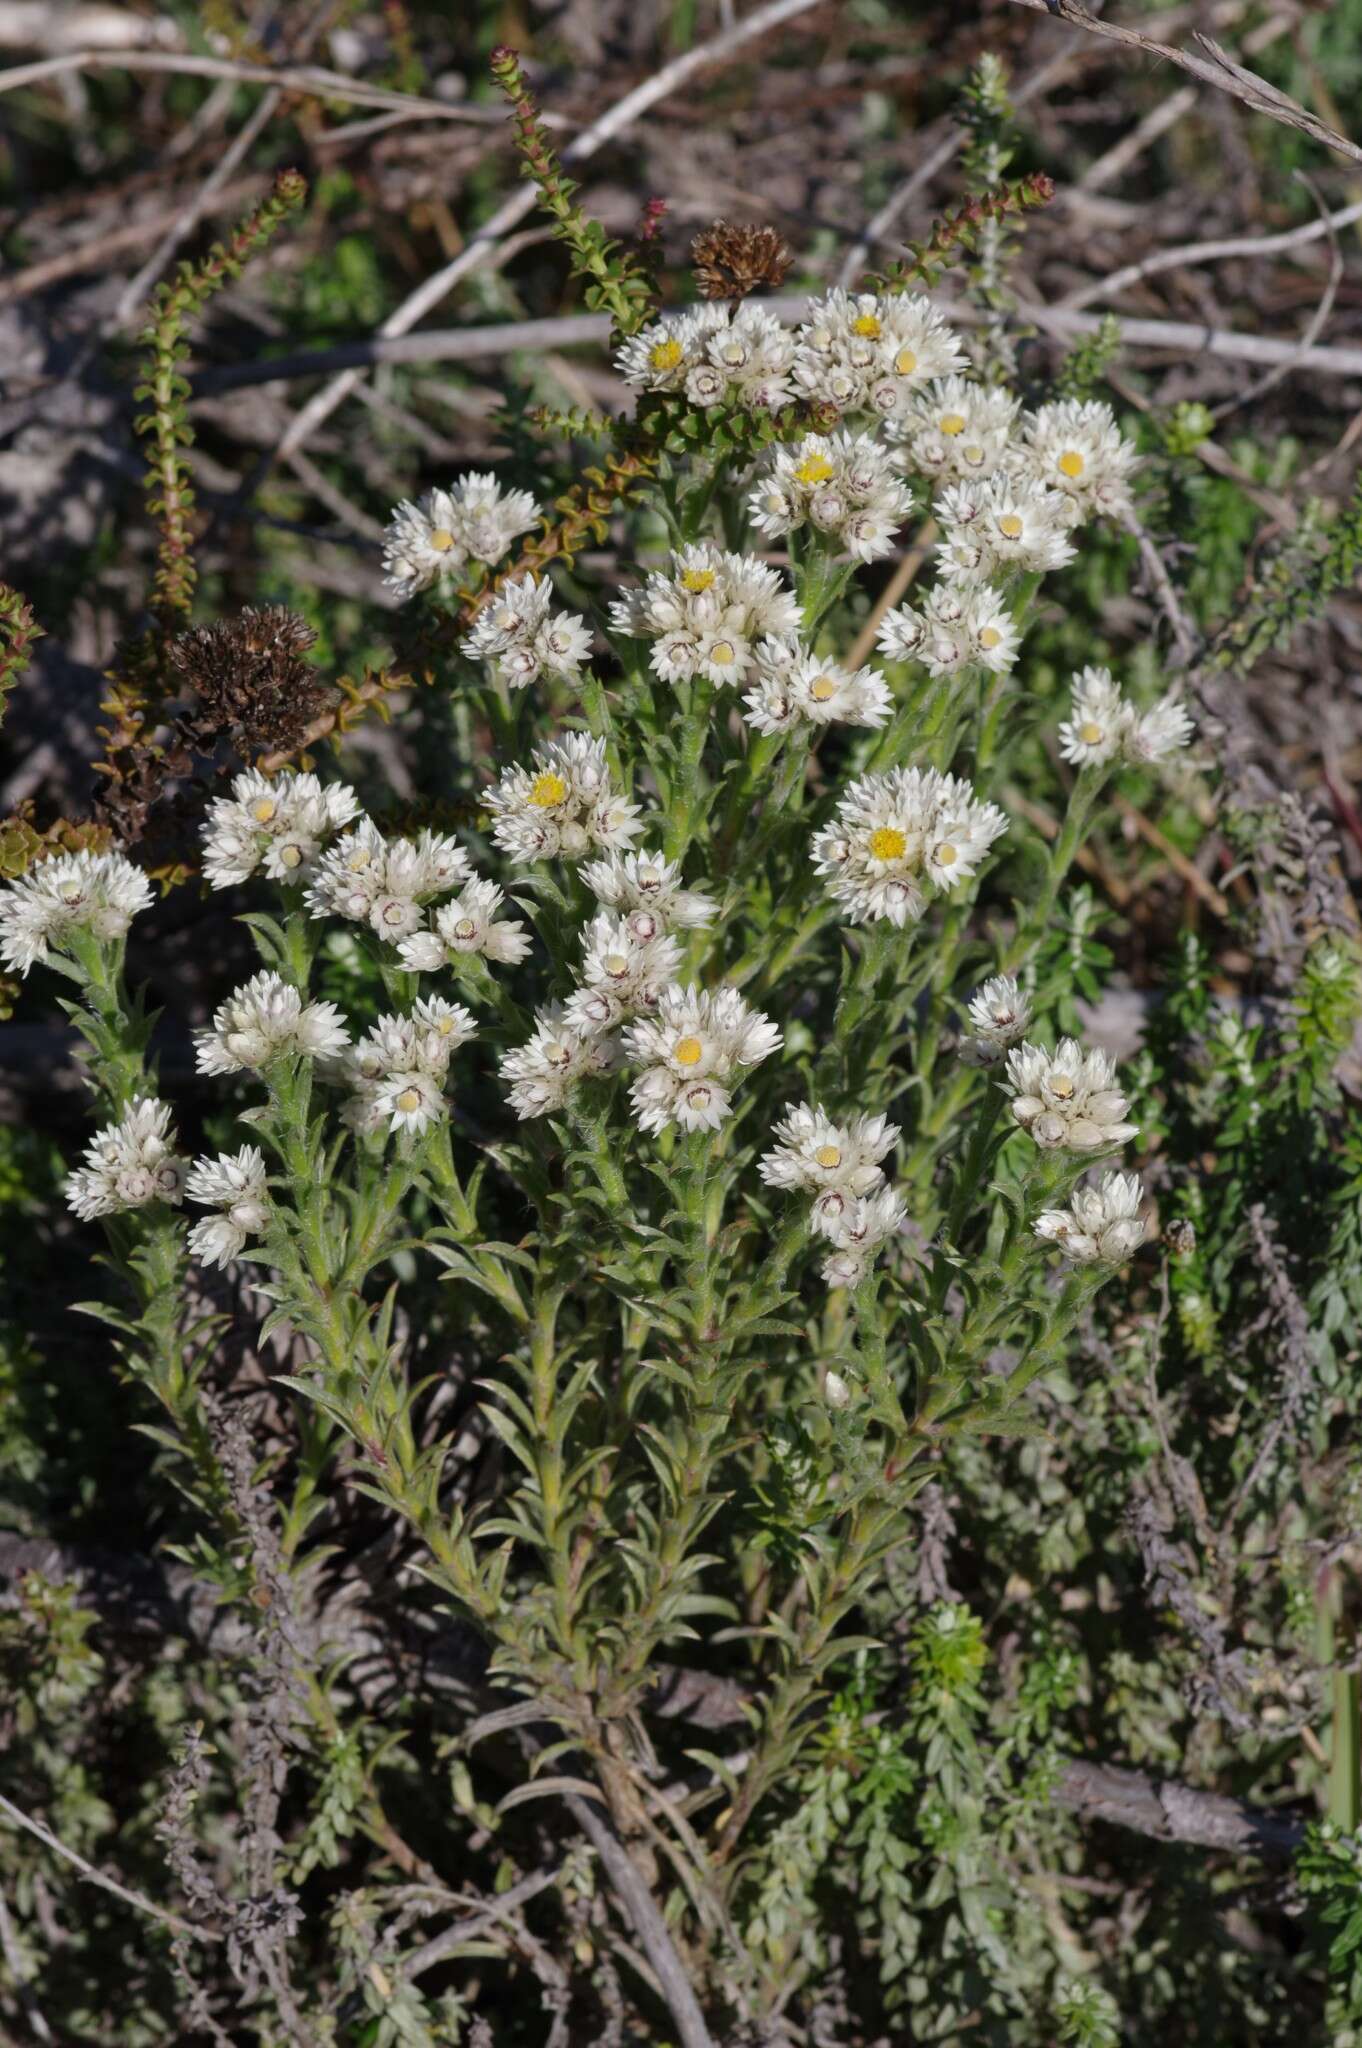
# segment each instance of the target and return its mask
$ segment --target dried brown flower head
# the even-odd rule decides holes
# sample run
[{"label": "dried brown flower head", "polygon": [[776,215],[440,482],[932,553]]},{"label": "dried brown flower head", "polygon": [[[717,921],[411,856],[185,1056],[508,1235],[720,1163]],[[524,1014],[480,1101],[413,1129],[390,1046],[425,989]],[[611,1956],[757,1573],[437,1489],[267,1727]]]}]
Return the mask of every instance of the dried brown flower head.
[{"label": "dried brown flower head", "polygon": [[305,657],[317,637],[305,620],[281,605],[245,610],[235,618],[182,632],[166,650],[169,665],[192,699],[183,727],[186,739],[203,741],[216,736],[230,737],[242,755],[286,749],[295,744],[311,721],[330,703],[330,692]]},{"label": "dried brown flower head", "polygon": [[782,283],[794,259],[782,237],[771,227],[737,226],[719,220],[694,238],[691,248],[693,270],[699,295],[708,299],[740,299],[761,288],[776,288]]}]

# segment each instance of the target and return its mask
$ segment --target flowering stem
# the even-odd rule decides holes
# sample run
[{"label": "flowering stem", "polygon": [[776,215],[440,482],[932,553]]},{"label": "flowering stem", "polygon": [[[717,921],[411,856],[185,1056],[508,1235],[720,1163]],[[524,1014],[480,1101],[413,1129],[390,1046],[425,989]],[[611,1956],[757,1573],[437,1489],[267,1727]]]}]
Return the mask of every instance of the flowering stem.
[{"label": "flowering stem", "polygon": [[999,971],[1010,976],[1026,963],[1045,933],[1061,887],[1083,840],[1090,813],[1108,778],[1110,770],[1105,764],[1082,767],[1075,781],[1061,828],[1050,850],[1044,880],[1039,894],[1019,923],[1018,929]]}]

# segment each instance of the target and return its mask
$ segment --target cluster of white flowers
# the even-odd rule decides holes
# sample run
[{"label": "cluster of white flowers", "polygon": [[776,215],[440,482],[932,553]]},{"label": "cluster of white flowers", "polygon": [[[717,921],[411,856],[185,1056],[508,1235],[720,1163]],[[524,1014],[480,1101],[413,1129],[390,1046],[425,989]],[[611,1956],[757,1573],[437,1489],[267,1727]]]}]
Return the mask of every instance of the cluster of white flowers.
[{"label": "cluster of white flowers", "polygon": [[178,1207],[183,1199],[187,1163],[178,1153],[170,1106],[152,1097],[135,1102],[117,1122],[99,1130],[85,1150],[85,1164],[70,1175],[65,1184],[66,1200],[79,1218],[85,1221],[139,1208],[158,1200]]},{"label": "cluster of white flowers", "polygon": [[468,656],[487,664],[492,677],[517,690],[541,679],[575,682],[591,651],[592,634],[578,614],[553,609],[554,588],[549,580],[529,573],[507,581],[480,609],[470,634],[461,645]]},{"label": "cluster of white flowers", "polygon": [[473,872],[467,855],[454,837],[425,830],[415,840],[387,839],[367,817],[323,854],[307,889],[306,902],[313,917],[335,916],[369,924],[378,936],[395,943],[419,929],[428,903],[470,881]]},{"label": "cluster of white flowers", "polygon": [[409,1013],[382,1015],[363,1038],[346,1052],[337,1074],[352,1090],[343,1115],[351,1127],[366,1135],[380,1130],[418,1135],[446,1112],[445,1083],[452,1054],[475,1034],[476,1024],[468,1009],[437,997],[418,1001]]},{"label": "cluster of white flowers", "polygon": [[604,740],[580,733],[571,733],[534,751],[532,769],[517,765],[503,772],[496,786],[485,794],[484,802],[493,815],[492,834],[495,843],[515,862],[526,863],[558,857],[576,861],[593,848],[616,849],[627,847],[640,832],[639,807],[614,790],[608,773]]},{"label": "cluster of white flowers", "polygon": [[888,452],[870,435],[841,431],[830,436],[810,434],[793,447],[778,448],[748,499],[752,523],[763,535],[774,539],[810,525],[860,562],[870,562],[892,552],[894,535],[912,510],[913,493],[895,472]]},{"label": "cluster of white flowers", "polygon": [[659,993],[653,1014],[629,1024],[622,1035],[626,1055],[641,1068],[631,1087],[631,1100],[640,1128],[657,1133],[674,1123],[684,1130],[715,1129],[732,1113],[731,1089],[741,1069],[757,1065],[778,1049],[782,1042],[782,1032],[761,1012],[750,1010],[736,989],[724,985],[712,991],[674,984]]},{"label": "cluster of white flowers", "polygon": [[150,905],[153,890],[144,873],[120,855],[80,852],[51,857],[0,891],[0,955],[6,967],[24,976],[52,952],[64,952],[73,933],[86,932],[103,941],[124,937],[136,915]]},{"label": "cluster of white flowers", "polygon": [[880,1115],[862,1115],[841,1126],[813,1105],[800,1104],[774,1126],[775,1148],[763,1156],[757,1169],[767,1185],[812,1194],[809,1227],[834,1247],[821,1270],[830,1284],[854,1287],[863,1276],[876,1250],[902,1227],[906,1208],[898,1191],[886,1189],[882,1162],[900,1136],[899,1128]]},{"label": "cluster of white flowers", "polygon": [[208,808],[203,835],[203,873],[210,886],[218,890],[243,883],[261,868],[269,879],[288,884],[301,880],[317,861],[326,842],[356,817],[360,806],[353,790],[342,784],[323,785],[315,775],[307,773],[269,777],[254,769],[235,776],[230,797],[218,798]]},{"label": "cluster of white flowers", "polygon": [[900,927],[920,917],[927,904],[927,890],[949,891],[969,878],[1008,824],[1004,812],[976,799],[967,781],[929,769],[901,768],[860,778],[843,793],[832,822],[814,837],[814,865],[853,924],[883,918]]},{"label": "cluster of white flowers", "polygon": [[990,583],[936,584],[918,609],[905,605],[887,613],[877,633],[877,646],[888,659],[920,661],[933,676],[956,673],[973,664],[999,676],[1008,673],[1015,664],[1021,641],[1020,631],[1004,596]]},{"label": "cluster of white flowers", "polygon": [[997,470],[977,480],[952,482],[939,493],[935,508],[946,537],[936,546],[941,576],[950,583],[970,584],[1016,573],[1043,574],[1069,563],[1077,553],[1069,536],[1071,524],[1069,502],[1062,494],[1029,477]]},{"label": "cluster of white flowers", "polygon": [[1033,1017],[1030,1000],[1013,977],[997,976],[982,984],[969,1001],[967,1013],[971,1034],[959,1045],[959,1056],[968,1066],[985,1067],[997,1064],[1008,1050],[1024,1037]]},{"label": "cluster of white flowers", "polygon": [[836,722],[875,729],[886,723],[893,711],[893,696],[879,671],[865,666],[853,672],[819,658],[797,640],[768,638],[758,644],[755,655],[753,688],[744,695],[744,719],[762,734],[788,733],[803,725],[822,727]]},{"label": "cluster of white flowers", "polygon": [[787,637],[798,633],[801,618],[798,601],[777,572],[745,555],[726,552],[711,541],[689,545],[673,555],[670,573],[652,572],[641,587],[611,605],[610,622],[614,631],[652,641],[651,667],[663,681],[689,680],[700,674],[716,684],[740,682],[753,664],[755,644],[767,637]]},{"label": "cluster of white flowers", "polygon": [[963,376],[953,375],[938,379],[908,400],[899,415],[887,424],[890,438],[901,445],[906,464],[924,475],[945,480],[977,477],[1004,467],[1021,402],[998,387],[981,384]]},{"label": "cluster of white flowers", "polygon": [[607,1036],[574,1031],[566,1024],[562,1008],[551,1006],[537,1012],[535,1033],[527,1043],[506,1053],[499,1062],[500,1077],[508,1084],[508,1103],[522,1121],[563,1110],[579,1081],[610,1073],[620,1062],[619,1042]]},{"label": "cluster of white flowers", "polygon": [[1068,1259],[1077,1264],[1121,1263],[1143,1243],[1148,1233],[1140,1212],[1145,1198],[1139,1176],[1106,1173],[1097,1187],[1087,1186],[1076,1190],[1067,1209],[1044,1211],[1032,1227],[1037,1237],[1056,1244]]},{"label": "cluster of white flowers", "polygon": [[1074,1039],[1064,1039],[1054,1053],[1025,1042],[1008,1053],[1005,1084],[1012,1097],[1012,1115],[1041,1148],[1090,1151],[1122,1143],[1136,1134],[1138,1127],[1126,1121],[1130,1101],[1117,1085],[1115,1065],[1100,1048],[1085,1052]]},{"label": "cluster of white flowers", "polygon": [[245,1146],[236,1153],[197,1160],[189,1171],[184,1191],[191,1202],[218,1212],[201,1220],[191,1228],[187,1241],[189,1252],[207,1265],[225,1266],[242,1252],[249,1238],[261,1235],[270,1226],[271,1206],[264,1157],[257,1147]]},{"label": "cluster of white flowers", "polygon": [[796,334],[792,382],[804,398],[829,404],[846,413],[870,411],[886,418],[901,413],[914,392],[931,380],[957,370],[964,357],[959,340],[924,296],[855,294],[835,288],[813,305]]},{"label": "cluster of white flowers", "polygon": [[1107,668],[1091,666],[1080,671],[1072,680],[1071,717],[1059,727],[1060,753],[1075,766],[1100,765],[1118,761],[1134,765],[1150,765],[1161,761],[1188,745],[1194,729],[1186,709],[1176,697],[1167,695],[1143,714],[1128,702]]},{"label": "cluster of white flowers", "polygon": [[540,507],[530,494],[516,490],[504,492],[493,473],[467,472],[447,490],[434,489],[415,502],[405,500],[396,507],[386,531],[383,556],[387,585],[403,600],[435,583],[457,581],[470,559],[490,566],[501,559],[517,536],[533,527],[540,517]]},{"label": "cluster of white flowers", "polygon": [[216,1011],[211,1028],[195,1033],[196,1059],[199,1072],[210,1075],[263,1070],[282,1058],[302,1056],[320,1060],[331,1059],[343,1052],[349,1043],[345,1022],[337,1008],[329,1002],[305,1002],[298,990],[271,971],[261,971],[236,991]]},{"label": "cluster of white flowers", "polygon": [[413,972],[434,971],[461,957],[480,955],[499,964],[512,965],[523,960],[533,944],[521,920],[499,918],[497,914],[506,897],[498,884],[475,878],[463,884],[456,898],[430,911],[430,925],[399,940],[398,951],[403,966]]},{"label": "cluster of white flowers", "polygon": [[601,913],[588,923],[583,934],[583,957],[576,990],[564,1007],[564,1021],[579,1036],[611,1030],[628,1018],[653,1011],[663,988],[674,982],[681,967],[682,950],[654,911],[639,908],[624,916]]},{"label": "cluster of white flowers", "polygon": [[751,410],[775,410],[792,396],[789,374],[795,355],[795,339],[780,323],[754,305],[743,304],[734,309],[719,303],[703,303],[678,316],[654,322],[627,340],[616,356],[616,367],[626,383],[640,391],[683,393],[692,405],[705,409],[724,404]]},{"label": "cluster of white flowers", "polygon": [[584,865],[580,871],[583,882],[602,907],[624,913],[649,912],[658,917],[666,928],[674,930],[705,928],[717,916],[717,904],[706,893],[687,888],[683,883],[679,863],[640,851],[610,855],[602,860]]},{"label": "cluster of white flowers", "polygon": [[1023,417],[1017,459],[1034,479],[1065,497],[1074,524],[1092,516],[1122,517],[1131,510],[1130,479],[1138,461],[1133,445],[1122,436],[1109,406],[1100,401],[1060,400]]}]

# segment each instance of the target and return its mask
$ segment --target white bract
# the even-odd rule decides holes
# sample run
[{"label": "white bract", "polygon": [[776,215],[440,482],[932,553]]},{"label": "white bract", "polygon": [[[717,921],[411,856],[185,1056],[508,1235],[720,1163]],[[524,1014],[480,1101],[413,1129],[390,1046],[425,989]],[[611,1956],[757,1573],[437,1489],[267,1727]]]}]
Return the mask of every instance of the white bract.
[{"label": "white bract", "polygon": [[913,393],[930,380],[956,370],[964,359],[960,342],[924,296],[854,294],[835,288],[813,305],[797,332],[792,382],[804,397],[829,404],[844,413],[871,412],[887,418],[903,411]]},{"label": "white bract", "polygon": [[795,352],[794,338],[772,316],[747,303],[732,309],[721,303],[703,303],[678,316],[655,321],[627,340],[615,356],[616,366],[625,382],[640,391],[681,393],[696,407],[735,406],[754,411],[777,409],[792,396],[789,375]]},{"label": "white bract", "polygon": [[675,980],[682,962],[681,947],[667,932],[658,913],[641,908],[624,916],[603,913],[592,919],[583,931],[583,957],[576,990],[564,1007],[564,1020],[580,1036],[610,1030],[629,1017],[654,1010],[660,991]]},{"label": "white bract", "polygon": [[715,1129],[731,1114],[731,1088],[743,1069],[767,1059],[782,1044],[782,1032],[761,1012],[750,1010],[736,989],[724,986],[712,991],[674,985],[659,994],[654,1015],[633,1022],[622,1034],[626,1055],[642,1069],[631,1087],[631,1100],[638,1123],[645,1131],[660,1132],[671,1122],[686,1130]]},{"label": "white bract", "polygon": [[836,723],[877,729],[887,722],[893,712],[893,697],[880,672],[867,666],[852,672],[818,657],[794,640],[765,639],[757,647],[753,687],[744,695],[744,718],[755,730],[764,734],[787,733],[803,726],[822,727]]},{"label": "white bract", "polygon": [[571,1030],[560,1007],[552,1006],[538,1012],[534,1034],[527,1043],[504,1054],[498,1066],[501,1079],[508,1084],[509,1104],[522,1121],[562,1111],[580,1081],[605,1075],[619,1065],[620,1051],[617,1041],[607,1037]]},{"label": "white bract", "polygon": [[651,667],[663,681],[689,680],[700,674],[716,684],[740,683],[753,663],[755,643],[769,636],[781,637],[796,634],[802,621],[798,601],[777,572],[748,556],[724,551],[708,540],[674,552],[670,573],[652,572],[642,586],[611,605],[610,620],[613,631],[652,641]]},{"label": "white bract", "polygon": [[120,855],[82,851],[49,858],[0,890],[0,957],[8,968],[24,976],[51,951],[64,952],[73,933],[82,931],[107,942],[125,936],[135,915],[151,905],[153,890],[144,873]]},{"label": "white bract", "polygon": [[332,1059],[349,1045],[348,1032],[339,1011],[330,1002],[305,1002],[298,990],[271,971],[262,971],[231,995],[215,1013],[211,1028],[195,1033],[196,1061],[200,1073],[218,1075],[249,1070],[263,1071],[279,1059],[300,1056],[321,1060]]},{"label": "white bract", "polygon": [[531,494],[517,490],[503,492],[493,473],[467,472],[448,489],[434,489],[417,501],[402,501],[394,511],[385,535],[383,558],[387,585],[402,600],[433,584],[457,582],[471,559],[490,566],[502,558],[516,537],[536,525],[541,509]]},{"label": "white bract", "polygon": [[892,552],[894,534],[912,512],[913,494],[894,469],[888,451],[870,435],[841,431],[829,436],[810,434],[792,448],[777,448],[747,500],[752,523],[763,535],[774,539],[809,525],[856,560],[868,562]]},{"label": "white bract", "polygon": [[836,1219],[835,1226],[825,1231],[836,1247],[821,1265],[822,1278],[831,1286],[856,1287],[868,1273],[876,1255],[888,1241],[901,1233],[906,1219],[906,1202],[898,1189],[884,1188],[847,1206]]},{"label": "white bract", "polygon": [[992,584],[984,582],[934,585],[917,609],[907,605],[888,611],[878,630],[876,645],[888,659],[920,661],[933,676],[955,673],[974,664],[996,675],[1006,674],[1014,667],[1022,637],[1006,598]]},{"label": "white bract", "polygon": [[1013,977],[997,976],[984,983],[969,1000],[967,1015],[973,1034],[959,1045],[960,1056],[966,1064],[981,1067],[996,1064],[1007,1050],[1024,1037],[1032,1018],[1031,1002]]},{"label": "white bract", "polygon": [[1015,573],[1042,574],[1061,567],[1073,559],[1076,551],[1069,536],[1072,520],[1070,500],[1032,478],[997,470],[982,478],[949,484],[939,493],[935,511],[946,536],[937,546],[940,573],[948,583],[969,584]]},{"label": "white bract", "polygon": [[1186,708],[1174,696],[1166,696],[1143,714],[1126,700],[1108,669],[1092,665],[1078,672],[1072,681],[1070,718],[1059,726],[1060,753],[1076,766],[1101,765],[1119,761],[1133,765],[1154,765],[1188,745],[1194,730]]},{"label": "white bract", "polygon": [[474,879],[463,884],[456,898],[430,912],[430,928],[417,931],[398,941],[398,954],[404,967],[414,972],[435,971],[461,956],[480,955],[499,964],[514,965],[526,957],[533,944],[521,921],[496,916],[506,897],[500,886],[484,879]]},{"label": "white bract", "polygon": [[606,763],[605,742],[581,733],[571,733],[534,751],[532,767],[517,765],[504,771],[497,785],[486,793],[483,801],[493,814],[492,837],[514,862],[525,863],[557,857],[576,861],[593,848],[624,849],[640,833],[639,808],[612,788]]},{"label": "white bract", "polygon": [[1115,1064],[1101,1048],[1085,1051],[1074,1039],[1064,1039],[1053,1053],[1026,1042],[1014,1048],[1007,1056],[1005,1085],[1012,1096],[1012,1115],[1041,1148],[1091,1150],[1122,1143],[1137,1133],[1138,1126],[1126,1121],[1130,1101],[1117,1085]]},{"label": "white bract", "polygon": [[480,608],[469,636],[461,644],[468,657],[486,663],[492,678],[518,690],[542,678],[575,683],[591,651],[592,634],[578,614],[553,609],[554,590],[551,581],[528,574],[507,580]]},{"label": "white bract", "polygon": [[436,997],[419,1000],[409,1013],[383,1015],[345,1055],[337,1074],[352,1090],[343,1115],[362,1134],[387,1128],[389,1132],[418,1135],[447,1111],[444,1085],[452,1053],[476,1034],[476,1023],[467,1008]]},{"label": "white bract", "polygon": [[833,822],[814,836],[814,864],[851,923],[884,919],[899,927],[922,916],[930,892],[950,891],[970,878],[1008,823],[1003,811],[979,801],[966,781],[928,769],[909,768],[868,775],[852,783],[840,799]]},{"label": "white bract", "polygon": [[790,1111],[772,1130],[777,1145],[759,1160],[758,1173],[768,1185],[813,1194],[810,1229],[839,1243],[843,1223],[862,1198],[878,1190],[885,1179],[881,1163],[900,1137],[899,1128],[881,1115],[860,1115],[841,1125],[814,1106],[802,1103]]},{"label": "white bract", "polygon": [[1060,400],[1023,417],[1015,459],[1034,479],[1064,496],[1075,522],[1094,516],[1121,518],[1132,510],[1130,479],[1139,462],[1134,447],[1121,436],[1110,407],[1101,401]]},{"label": "white bract", "polygon": [[683,885],[679,864],[660,855],[637,851],[623,854],[613,853],[601,860],[585,864],[580,870],[582,880],[602,906],[624,912],[647,911],[656,914],[669,929],[699,929],[708,926],[717,914],[717,906],[711,896]]},{"label": "white bract", "polygon": [[1055,1244],[1068,1259],[1078,1264],[1120,1264],[1143,1243],[1149,1231],[1140,1213],[1145,1196],[1139,1176],[1108,1172],[1097,1187],[1082,1187],[1075,1191],[1067,1208],[1042,1212],[1033,1225],[1035,1236]]},{"label": "white bract", "polygon": [[203,874],[213,889],[222,889],[245,882],[259,869],[271,880],[287,883],[300,881],[314,865],[327,841],[356,817],[360,807],[354,791],[344,784],[323,784],[311,773],[270,777],[249,769],[233,779],[231,796],[217,799],[209,806],[203,834]]},{"label": "white bract", "polygon": [[157,1200],[177,1207],[183,1201],[186,1163],[177,1153],[178,1142],[169,1105],[151,1097],[135,1102],[118,1121],[101,1129],[86,1148],[84,1165],[69,1176],[64,1186],[68,1204],[82,1221],[141,1208]]},{"label": "white bract", "polygon": [[190,1202],[220,1212],[197,1222],[188,1233],[188,1250],[206,1265],[225,1266],[242,1252],[250,1238],[263,1234],[269,1225],[272,1209],[263,1154],[254,1146],[245,1146],[235,1153],[199,1159],[190,1167],[184,1190]]},{"label": "white bract", "polygon": [[469,881],[473,872],[467,854],[453,837],[424,830],[416,840],[387,839],[369,819],[362,820],[356,829],[335,842],[318,863],[305,897],[313,917],[333,916],[368,924],[380,938],[396,943],[421,927],[425,906]]},{"label": "white bract", "polygon": [[931,477],[949,480],[979,476],[1003,467],[1021,402],[999,387],[981,384],[963,376],[953,375],[934,380],[926,389],[910,397],[888,429],[891,439],[901,444],[903,459],[911,468]]}]

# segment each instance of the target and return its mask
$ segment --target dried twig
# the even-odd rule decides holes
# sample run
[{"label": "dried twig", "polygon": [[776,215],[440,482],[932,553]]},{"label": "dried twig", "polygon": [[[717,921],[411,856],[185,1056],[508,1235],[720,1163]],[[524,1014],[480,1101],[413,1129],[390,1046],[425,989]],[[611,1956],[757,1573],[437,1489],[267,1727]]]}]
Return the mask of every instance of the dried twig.
[{"label": "dried twig", "polygon": [[1209,262],[1273,254],[1307,245],[1362,218],[1362,200],[1291,230],[1276,234],[1190,243],[1153,252],[1147,257],[1063,296],[1055,302],[1058,308],[1075,309],[1112,299],[1135,283],[1168,270]]},{"label": "dried twig", "polygon": [[172,1929],[179,1935],[210,1943],[221,1938],[216,1930],[195,1925],[156,1905],[142,1894],[109,1877],[64,1843],[43,1823],[26,1814],[5,1797],[0,1794],[0,1811],[15,1824],[32,1834],[49,1849],[76,1868],[82,1876],[132,1907]]}]

